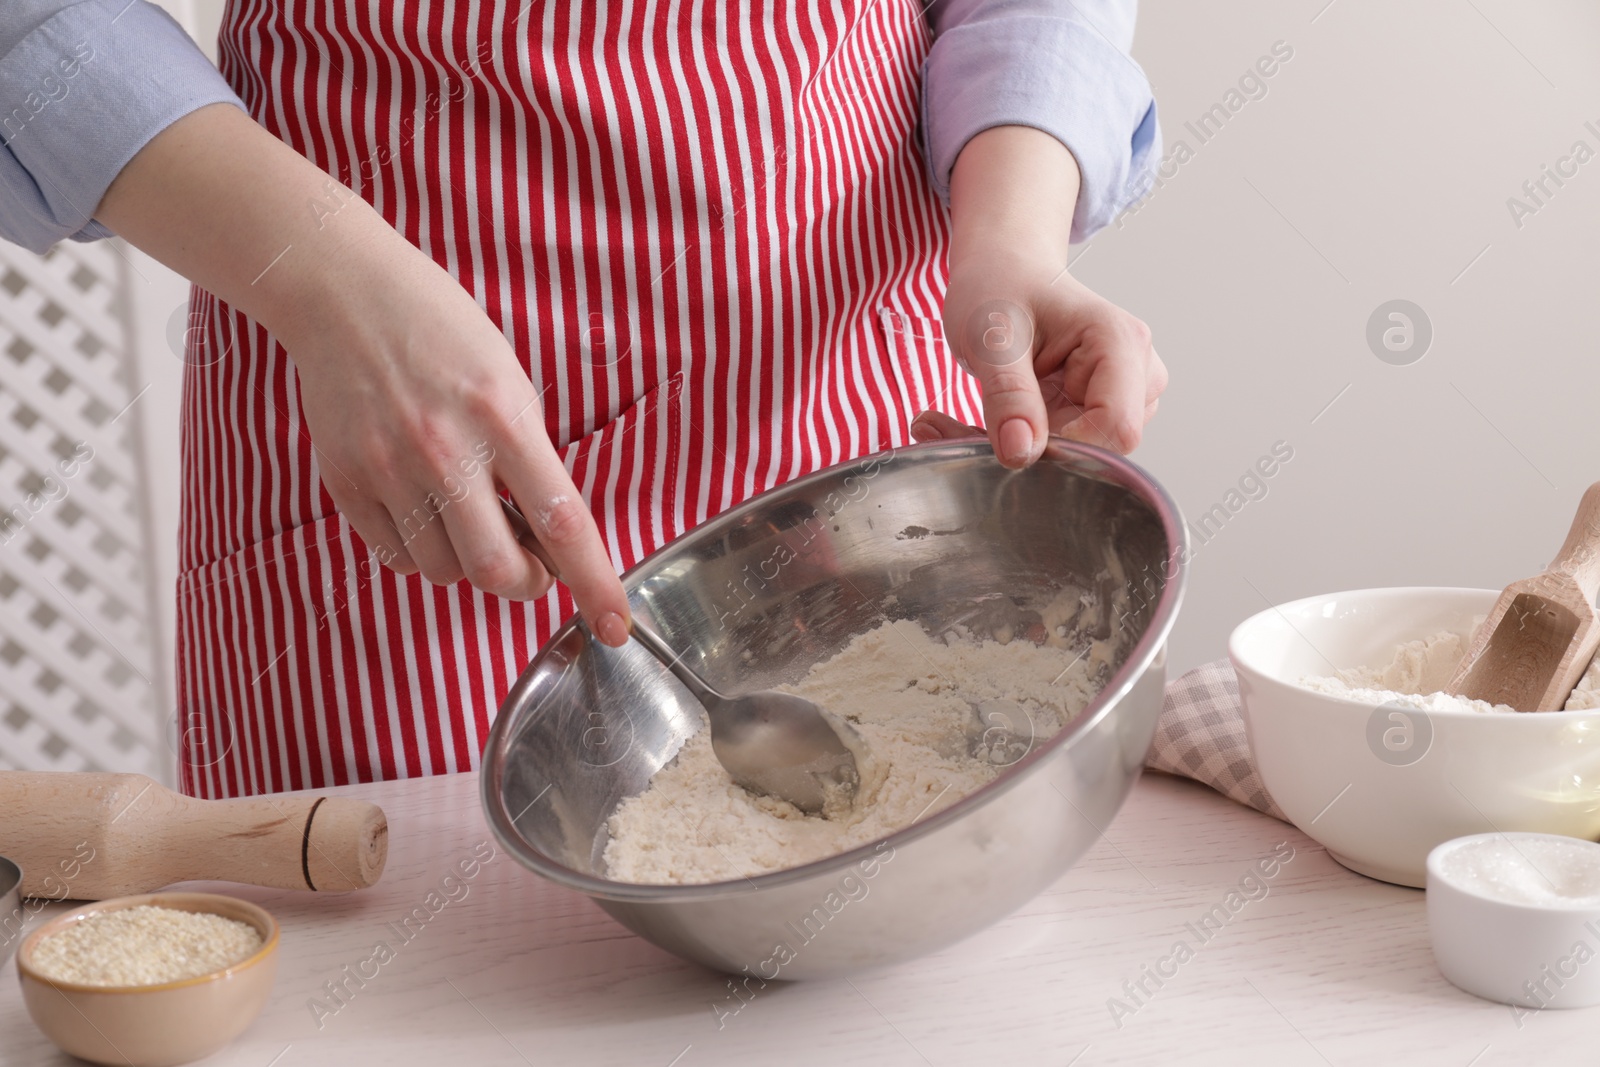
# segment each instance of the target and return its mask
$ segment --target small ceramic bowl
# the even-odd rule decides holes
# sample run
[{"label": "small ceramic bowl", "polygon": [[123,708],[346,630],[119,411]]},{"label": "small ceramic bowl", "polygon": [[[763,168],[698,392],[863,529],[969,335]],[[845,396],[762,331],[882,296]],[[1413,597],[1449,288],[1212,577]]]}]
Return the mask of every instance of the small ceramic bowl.
[{"label": "small ceramic bowl", "polygon": [[[1600,844],[1553,835],[1529,833],[1490,833],[1459,838],[1440,845],[1429,854],[1426,902],[1433,951],[1441,973],[1459,988],[1483,998],[1528,1009],[1591,1007],[1600,1003],[1600,895],[1595,894],[1594,873],[1600,862]],[[1491,846],[1525,867],[1521,872],[1538,894],[1497,891],[1494,879],[1475,878],[1454,867],[1452,858],[1467,859],[1480,846]]]},{"label": "small ceramic bowl", "polygon": [[[122,1067],[172,1067],[199,1059],[218,1051],[248,1028],[266,1004],[276,973],[280,929],[270,914],[258,906],[232,897],[200,893],[158,893],[99,901],[53,918],[28,936],[17,953],[17,966],[25,1004],[38,1027],[64,1051],[91,1062]],[[118,987],[91,986],[53,980],[38,973],[32,965],[33,954],[42,940],[91,915],[143,905],[216,914],[252,925],[262,934],[263,947],[245,960],[210,974],[157,985]]]},{"label": "small ceramic bowl", "polygon": [[1449,839],[1493,830],[1542,832],[1594,840],[1600,836],[1600,710],[1523,713],[1418,710],[1368,704],[1303,688],[1296,683],[1308,675],[1332,675],[1336,668],[1386,665],[1397,644],[1447,631],[1470,635],[1475,618],[1486,616],[1499,594],[1496,590],[1416,587],[1359,590],[1312,597],[1268,609],[1238,625],[1228,647],[1238,678],[1247,735],[1264,786],[1291,821],[1342,864],[1362,874],[1406,886],[1423,887],[1429,850]]}]

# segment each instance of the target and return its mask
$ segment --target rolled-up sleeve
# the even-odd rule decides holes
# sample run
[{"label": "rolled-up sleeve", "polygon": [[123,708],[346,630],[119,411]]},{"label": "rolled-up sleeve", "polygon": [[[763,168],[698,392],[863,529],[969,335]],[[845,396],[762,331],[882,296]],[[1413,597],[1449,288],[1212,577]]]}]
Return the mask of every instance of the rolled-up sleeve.
[{"label": "rolled-up sleeve", "polygon": [[1129,54],[1136,11],[1135,0],[936,0],[927,13],[935,36],[923,73],[922,123],[925,153],[935,191],[948,203],[950,175],[960,151],[973,136],[994,126],[1022,124],[1056,136],[1072,153],[1082,174],[1071,239],[1082,240],[1107,224],[1148,189],[1160,154],[1160,136],[1154,99],[1146,75]]},{"label": "rolled-up sleeve", "polygon": [[0,237],[41,253],[66,236],[84,241],[110,235],[92,216],[108,187],[130,158],[167,126],[202,106],[222,102],[243,106],[212,64],[175,21],[160,9],[141,0],[0,0]]}]

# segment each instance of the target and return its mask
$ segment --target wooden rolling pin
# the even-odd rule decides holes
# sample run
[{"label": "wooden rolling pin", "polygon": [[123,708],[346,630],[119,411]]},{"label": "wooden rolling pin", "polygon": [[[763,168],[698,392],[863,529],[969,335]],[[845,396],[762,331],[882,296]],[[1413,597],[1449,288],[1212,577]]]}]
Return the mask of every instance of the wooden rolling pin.
[{"label": "wooden rolling pin", "polygon": [[140,774],[45,772],[0,772],[0,854],[22,866],[24,895],[89,900],[150,892],[180,880],[218,880],[281,888],[339,892],[371,886],[380,878],[387,856],[387,823],[383,811],[373,804],[348,798],[293,795],[210,801],[181,796]]}]

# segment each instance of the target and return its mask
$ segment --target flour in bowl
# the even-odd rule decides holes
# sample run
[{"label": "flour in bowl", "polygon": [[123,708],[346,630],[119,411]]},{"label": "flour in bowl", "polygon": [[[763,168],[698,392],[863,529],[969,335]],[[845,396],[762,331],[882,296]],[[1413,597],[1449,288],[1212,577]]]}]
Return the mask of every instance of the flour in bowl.
[{"label": "flour in bowl", "polygon": [[[1298,685],[1317,692],[1376,705],[1388,704],[1428,711],[1461,711],[1477,713],[1515,713],[1511,706],[1474,700],[1442,692],[1468,650],[1470,636],[1446,631],[1421,639],[1399,644],[1387,665],[1380,668],[1362,666],[1339,670],[1335,676],[1313,676],[1302,678]],[[1563,710],[1582,710],[1600,707],[1600,659],[1595,660],[1566,703]],[[1474,630],[1483,623],[1481,618],[1475,621]]]},{"label": "flour in bowl", "polygon": [[1600,709],[1600,656],[1597,656],[1590,664],[1564,706],[1564,710],[1587,710]]},{"label": "flour in bowl", "polygon": [[1428,637],[1399,644],[1386,667],[1376,668],[1363,666],[1339,670],[1335,676],[1314,676],[1301,679],[1299,684],[1311,690],[1375,705],[1386,704],[1429,711],[1510,712],[1511,707],[1450,695],[1442,691],[1466,653],[1468,638],[1462,634],[1446,631]]},{"label": "flour in bowl", "polygon": [[784,687],[850,720],[871,751],[853,809],[832,819],[805,815],[783,800],[753,795],[733,783],[713,754],[708,729],[701,728],[653,778],[647,791],[623,801],[608,821],[610,840],[603,855],[609,877],[620,881],[657,884],[693,884],[729,880],[797,866],[871,842],[945,808],[985,784],[1068,723],[1091,702],[1118,661],[1115,642],[1083,640],[1079,652],[1065,646],[1065,626],[1051,626],[1052,641],[1042,645],[1020,638],[1006,641],[930,637],[914,620],[885,623],[859,636],[833,658],[817,665],[796,685]]}]

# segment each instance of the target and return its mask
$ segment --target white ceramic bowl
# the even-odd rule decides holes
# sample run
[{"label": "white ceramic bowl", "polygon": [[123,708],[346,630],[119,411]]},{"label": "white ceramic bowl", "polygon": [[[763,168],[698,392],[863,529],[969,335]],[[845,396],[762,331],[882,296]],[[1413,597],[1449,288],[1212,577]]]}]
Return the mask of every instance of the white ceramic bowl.
[{"label": "white ceramic bowl", "polygon": [[1384,666],[1399,643],[1448,630],[1470,635],[1474,618],[1488,613],[1498,590],[1414,587],[1359,590],[1307,598],[1263,611],[1235,628],[1228,648],[1239,682],[1248,737],[1264,786],[1293,823],[1353,871],[1401,885],[1424,887],[1428,852],[1445,840],[1490,831],[1534,831],[1594,840],[1600,836],[1600,711],[1525,713],[1424,712],[1369,705],[1300,688],[1295,682],[1308,675],[1332,675],[1335,667]]},{"label": "white ceramic bowl", "polygon": [[[1528,1009],[1592,1007],[1600,1003],[1600,906],[1591,894],[1562,900],[1558,892],[1537,904],[1492,895],[1451,873],[1449,860],[1453,853],[1483,843],[1502,844],[1525,854],[1540,843],[1561,839],[1541,834],[1512,833],[1475,835],[1450,841],[1435,848],[1428,857],[1426,904],[1434,956],[1443,976],[1460,988],[1480,997]],[[1542,862],[1529,861],[1529,869],[1544,872],[1551,890],[1568,881],[1560,876],[1569,863],[1551,862],[1547,856]],[[1587,842],[1566,842],[1581,851],[1600,852],[1600,845]],[[1577,867],[1592,870],[1593,858]]]}]

